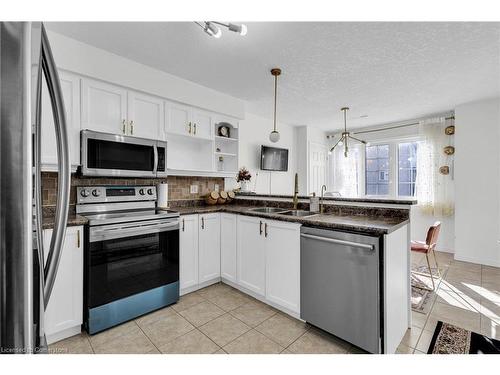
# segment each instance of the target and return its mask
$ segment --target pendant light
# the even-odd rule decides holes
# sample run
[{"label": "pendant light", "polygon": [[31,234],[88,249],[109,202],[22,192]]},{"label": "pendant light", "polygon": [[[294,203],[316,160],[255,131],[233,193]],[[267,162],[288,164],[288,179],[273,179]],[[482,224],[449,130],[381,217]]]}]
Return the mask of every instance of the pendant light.
[{"label": "pendant light", "polygon": [[281,69],[277,68],[273,68],[272,70],[271,68],[271,73],[274,77],[275,81],[274,84],[274,127],[272,132],[270,133],[269,138],[271,142],[275,143],[279,141],[280,137],[280,135],[276,128],[277,122],[276,124],[277,104],[277,83],[278,77],[281,73]]},{"label": "pendant light", "polygon": [[350,135],[350,132],[347,131],[346,120],[346,114],[349,109],[349,107],[342,107],[341,110],[343,112],[344,118],[344,130],[342,133],[341,137],[337,142],[330,150],[331,153],[334,150],[337,145],[341,146],[344,145],[344,156],[347,157],[348,155],[348,139],[352,139],[363,144],[366,144],[366,141],[361,140]]}]

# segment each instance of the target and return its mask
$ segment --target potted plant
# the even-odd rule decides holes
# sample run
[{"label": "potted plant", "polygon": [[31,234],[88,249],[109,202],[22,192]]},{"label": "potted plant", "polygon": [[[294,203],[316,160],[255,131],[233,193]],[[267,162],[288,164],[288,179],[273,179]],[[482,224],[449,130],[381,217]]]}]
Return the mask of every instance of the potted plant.
[{"label": "potted plant", "polygon": [[244,192],[250,192],[250,181],[252,176],[251,175],[249,171],[244,167],[242,167],[239,171],[236,179],[239,184],[240,182],[241,191]]}]

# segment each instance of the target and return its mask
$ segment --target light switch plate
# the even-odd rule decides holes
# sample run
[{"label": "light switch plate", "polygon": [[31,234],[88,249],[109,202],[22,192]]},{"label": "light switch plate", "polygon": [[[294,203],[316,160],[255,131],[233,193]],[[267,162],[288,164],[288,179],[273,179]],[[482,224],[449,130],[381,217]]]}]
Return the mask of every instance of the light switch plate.
[{"label": "light switch plate", "polygon": [[198,185],[190,185],[190,193],[193,194],[197,194],[198,192]]}]

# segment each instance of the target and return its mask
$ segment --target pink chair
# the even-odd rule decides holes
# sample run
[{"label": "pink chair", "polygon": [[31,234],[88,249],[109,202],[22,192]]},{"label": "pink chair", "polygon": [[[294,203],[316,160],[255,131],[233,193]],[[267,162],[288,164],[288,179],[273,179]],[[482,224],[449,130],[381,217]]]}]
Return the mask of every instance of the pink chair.
[{"label": "pink chair", "polygon": [[430,264],[429,257],[429,253],[432,252],[436,266],[439,279],[441,277],[437,260],[435,253],[435,249],[439,234],[441,225],[440,221],[436,221],[429,229],[427,233],[426,241],[411,241],[411,251],[413,251],[425,254],[427,262],[427,264],[433,287],[432,290],[435,290],[435,285]]}]

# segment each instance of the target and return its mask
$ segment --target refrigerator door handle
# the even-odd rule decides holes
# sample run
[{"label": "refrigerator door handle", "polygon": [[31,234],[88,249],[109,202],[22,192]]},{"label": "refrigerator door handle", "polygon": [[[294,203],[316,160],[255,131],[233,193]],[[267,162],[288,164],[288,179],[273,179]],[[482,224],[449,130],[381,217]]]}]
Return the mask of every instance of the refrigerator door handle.
[{"label": "refrigerator door handle", "polygon": [[[50,247],[44,272],[45,281],[44,290],[44,305],[47,307],[54,284],[61,256],[66,230],[69,209],[70,181],[71,176],[68,133],[63,97],[56,65],[54,61],[47,34],[42,23],[41,37],[42,35],[42,68],[45,76],[50,97],[52,110],[54,119],[57,147],[58,161],[58,196],[56,208],[54,228],[50,243]],[[40,238],[43,233],[38,233]]]}]

